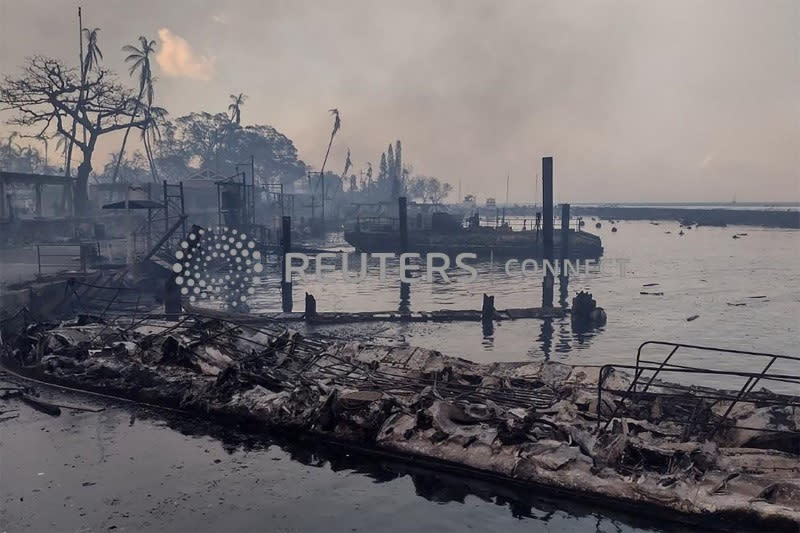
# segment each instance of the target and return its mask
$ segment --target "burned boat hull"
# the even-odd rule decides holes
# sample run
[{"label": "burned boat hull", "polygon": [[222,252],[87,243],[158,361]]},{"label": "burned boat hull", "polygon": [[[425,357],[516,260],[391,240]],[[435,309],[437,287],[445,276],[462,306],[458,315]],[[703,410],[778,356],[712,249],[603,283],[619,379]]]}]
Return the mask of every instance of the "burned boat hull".
[{"label": "burned boat hull", "polygon": [[[463,253],[474,253],[481,257],[487,257],[492,254],[497,257],[505,257],[541,259],[545,257],[542,232],[532,231],[507,231],[490,228],[475,228],[453,232],[409,231],[407,251],[422,254],[437,252],[452,255]],[[357,228],[345,232],[345,240],[360,252],[374,253],[381,252],[391,252],[398,253],[403,250],[400,235],[397,231],[362,230]],[[603,256],[603,246],[598,236],[582,231],[569,230],[567,259],[597,259]],[[561,258],[562,230],[554,230],[554,258]]]},{"label": "burned boat hull", "polygon": [[[630,411],[607,432],[600,431],[596,421],[605,411],[597,396],[601,369],[546,362],[477,364],[416,347],[388,347],[350,342],[326,343],[278,328],[196,317],[182,325],[154,320],[125,327],[83,321],[53,328],[30,326],[17,338],[6,338],[5,362],[19,366],[45,380],[217,417],[221,420],[247,422],[250,427],[282,428],[433,463],[453,465],[509,480],[672,513],[676,519],[720,520],[753,521],[766,527],[794,531],[800,522],[800,466],[797,453],[751,447],[752,436],[741,432],[718,434],[714,440],[683,438],[680,428],[656,415],[671,404],[646,404],[640,414]],[[754,406],[736,414],[742,420],[768,419],[767,432],[800,426],[800,415],[777,405]],[[602,386],[627,389],[632,376],[621,373],[605,373]]]}]

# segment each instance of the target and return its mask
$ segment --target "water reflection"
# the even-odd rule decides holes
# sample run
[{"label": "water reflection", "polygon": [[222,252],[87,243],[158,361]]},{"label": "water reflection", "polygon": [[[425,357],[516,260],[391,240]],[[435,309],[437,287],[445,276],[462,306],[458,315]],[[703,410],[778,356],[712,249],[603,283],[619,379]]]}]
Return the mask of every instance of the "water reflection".
[{"label": "water reflection", "polygon": [[[169,427],[185,435],[196,437],[209,436],[220,441],[227,453],[248,452],[254,454],[267,451],[271,446],[277,446],[293,460],[305,466],[339,472],[347,472],[362,475],[379,484],[390,483],[403,478],[410,478],[415,495],[426,500],[442,504],[466,504],[469,497],[477,498],[484,502],[506,508],[513,518],[546,524],[558,519],[559,529],[603,532],[614,531],[692,531],[684,526],[670,525],[665,526],[652,518],[622,512],[615,508],[600,508],[581,503],[570,496],[549,491],[545,494],[534,490],[530,487],[479,479],[454,470],[434,470],[431,465],[413,464],[391,457],[330,442],[324,443],[280,434],[260,435],[233,430],[205,420],[143,412],[138,417],[165,420]],[[457,524],[452,524],[451,530],[458,531],[464,529]],[[363,512],[370,513],[368,506]]]}]

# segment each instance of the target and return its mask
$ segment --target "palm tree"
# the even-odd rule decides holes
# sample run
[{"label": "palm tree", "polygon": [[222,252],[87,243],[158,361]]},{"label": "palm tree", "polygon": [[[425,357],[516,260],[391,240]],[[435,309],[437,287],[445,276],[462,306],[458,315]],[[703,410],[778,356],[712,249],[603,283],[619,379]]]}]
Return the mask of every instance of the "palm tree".
[{"label": "palm tree", "polygon": [[342,179],[345,179],[348,171],[352,166],[351,157],[351,152],[349,148],[347,150],[345,165],[344,170],[342,174]]},{"label": "palm tree", "polygon": [[325,165],[328,161],[328,157],[331,152],[331,147],[333,144],[333,138],[336,136],[336,132],[342,127],[342,122],[339,116],[339,109],[335,108],[327,110],[333,115],[333,130],[331,130],[331,139],[328,143],[328,149],[325,153],[325,158],[322,162],[322,168],[319,173],[320,180],[322,181],[322,219],[324,224],[325,216]]},{"label": "palm tree", "polygon": [[[100,50],[98,42],[98,35],[101,28],[95,28],[91,30],[81,27],[81,37],[86,37],[87,45],[85,55],[81,57],[81,89],[79,92],[79,100],[77,106],[83,106],[83,89],[86,84],[88,73],[98,66],[103,57],[102,51]],[[70,173],[73,144],[70,141],[67,148],[66,163],[66,172],[69,177]],[[74,136],[77,126],[77,122],[73,120],[72,129],[72,136]],[[86,132],[84,128],[83,135],[86,142]]]},{"label": "palm tree", "polygon": [[82,28],[83,34],[86,38],[87,42],[87,48],[83,63],[83,79],[95,67],[99,65],[100,60],[104,58],[98,44],[98,34],[101,28],[95,28],[91,30],[87,28]]},{"label": "palm tree", "polygon": [[231,114],[231,122],[239,125],[241,117],[241,108],[247,98],[247,95],[240,93],[237,95],[232,94],[228,97],[231,99],[232,103],[228,105],[228,110]]},{"label": "palm tree", "polygon": [[150,168],[153,181],[157,183],[159,180],[157,169],[153,155],[151,143],[153,141],[157,142],[161,140],[161,135],[160,124],[164,122],[168,113],[164,108],[154,106],[150,106],[147,110],[149,117],[149,127],[142,129],[141,137]]},{"label": "palm tree", "polygon": [[[143,102],[143,98],[146,98],[146,106],[148,110],[152,106],[153,96],[153,79],[150,61],[150,56],[154,53],[156,44],[155,40],[149,40],[144,36],[140,36],[139,41],[141,48],[131,45],[126,45],[121,49],[129,54],[125,59],[125,63],[132,63],[128,73],[132,76],[138,71],[139,75],[139,94],[134,104],[134,113],[132,114],[130,123],[132,124]],[[120,166],[130,130],[130,124],[125,131],[119,157],[117,159],[114,173],[112,177],[112,182],[116,182]]]}]

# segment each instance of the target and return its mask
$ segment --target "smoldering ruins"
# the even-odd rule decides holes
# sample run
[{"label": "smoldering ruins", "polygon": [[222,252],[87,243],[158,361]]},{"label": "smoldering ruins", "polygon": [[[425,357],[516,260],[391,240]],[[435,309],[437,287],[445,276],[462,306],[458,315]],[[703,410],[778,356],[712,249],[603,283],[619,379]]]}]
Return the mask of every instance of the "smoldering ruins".
[{"label": "smoldering ruins", "polygon": [[[358,340],[336,341],[310,337],[269,320],[227,313],[189,312],[176,322],[154,317],[108,320],[86,315],[58,323],[30,322],[21,314],[15,317],[19,333],[4,333],[3,363],[15,373],[57,384],[182,410],[253,431],[298,432],[352,446],[361,453],[387,453],[437,469],[456,469],[532,487],[541,487],[697,523],[748,524],[792,531],[800,520],[798,465],[800,397],[755,388],[774,382],[799,384],[798,374],[769,373],[773,356],[750,354],[765,361],[766,371],[740,375],[746,383],[740,391],[682,385],[666,378],[701,371],[670,362],[641,359],[629,368],[573,366],[552,362],[478,364],[419,347],[392,347]],[[692,347],[670,346],[674,362],[678,350]],[[798,367],[800,359],[779,359]]]},{"label": "smoldering ruins", "polygon": [[[316,296],[306,293],[303,312],[293,311],[293,283],[285,268],[293,250],[317,251],[292,243],[291,217],[285,215],[277,246],[258,241],[252,228],[242,224],[229,236],[188,223],[182,212],[170,220],[166,192],[163,208],[169,227],[142,258],[127,265],[44,277],[7,295],[2,323],[2,365],[9,376],[169,409],[256,434],[283,433],[346,446],[361,455],[385,455],[433,470],[447,470],[508,484],[520,490],[545,490],[637,513],[719,529],[762,528],[795,531],[800,518],[800,357],[667,342],[643,342],[630,364],[572,365],[548,360],[483,364],[405,343],[377,342],[361,332],[316,333],[313,326],[381,322],[481,322],[487,336],[499,321],[546,320],[569,315],[572,330],[580,334],[605,325],[608,315],[589,292],[579,291],[567,307],[569,275],[558,275],[562,305],[554,307],[554,272],[544,273],[542,307],[496,310],[494,297],[485,293],[481,310],[410,311],[410,283],[400,283],[401,307],[395,312],[318,312]],[[543,158],[545,223],[519,238],[535,239],[533,248],[511,242],[504,250],[511,256],[523,249],[550,260],[570,258],[572,238],[585,233],[570,227],[569,205],[562,205],[562,229],[554,240],[552,158]],[[263,271],[260,250],[280,265],[282,312],[250,313],[244,284],[232,291],[228,284]],[[399,252],[431,244],[409,238],[406,197],[398,198],[399,228],[374,230],[374,235],[393,233]],[[27,389],[12,391],[29,406],[57,416],[60,410]],[[481,237],[485,230],[431,229],[429,233],[453,240]],[[248,194],[245,180],[234,188],[239,209],[230,221],[246,220]],[[222,286],[222,308],[200,305],[204,293]],[[191,259],[200,257],[208,263],[201,274]],[[735,369],[732,361],[745,361],[748,369]]]},{"label": "smoldering ruins", "polygon": [[[259,3],[218,13],[123,4],[78,12],[74,50],[49,18],[18,2],[6,10],[30,21],[12,25],[39,39],[36,51],[24,38],[8,40],[20,68],[0,80],[0,110],[4,125],[0,162],[0,429],[10,428],[18,462],[3,471],[0,520],[21,531],[40,513],[53,529],[115,529],[107,515],[126,516],[139,501],[90,519],[68,494],[28,494],[30,478],[89,489],[96,480],[71,478],[53,464],[84,474],[58,439],[95,431],[86,414],[119,409],[130,425],[108,416],[96,427],[101,459],[91,466],[102,482],[123,486],[125,474],[106,464],[104,435],[131,434],[138,413],[178,425],[213,427],[214,444],[243,435],[346,450],[347,464],[388,461],[416,472],[502,487],[505,494],[588,502],[590,529],[605,511],[705,530],[797,531],[800,526],[800,358],[796,353],[798,287],[796,241],[800,212],[791,199],[795,154],[786,107],[789,56],[779,42],[797,28],[793,18],[763,8],[711,9],[673,7],[479,4],[354,8],[374,24],[354,24],[350,5],[323,11]],[[236,480],[241,474],[204,450],[196,464]],[[163,450],[140,441],[125,462]],[[368,496],[351,494],[359,513],[376,513]],[[263,528],[263,493],[253,490],[252,508]],[[134,482],[159,484],[153,462]],[[182,485],[209,472],[202,467],[176,475]],[[158,28],[156,39],[130,34],[132,27]],[[234,496],[213,478],[212,499]],[[157,525],[178,514],[172,500]],[[255,482],[275,481],[261,464]],[[121,526],[150,527],[149,518]],[[248,508],[237,498],[229,513]],[[284,529],[273,514],[269,529]]]}]

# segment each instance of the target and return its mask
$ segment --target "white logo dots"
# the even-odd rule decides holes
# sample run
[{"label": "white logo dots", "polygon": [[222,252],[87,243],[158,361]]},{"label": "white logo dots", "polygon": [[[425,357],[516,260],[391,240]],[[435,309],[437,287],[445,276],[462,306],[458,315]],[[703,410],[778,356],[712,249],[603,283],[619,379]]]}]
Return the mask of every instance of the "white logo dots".
[{"label": "white logo dots", "polygon": [[247,296],[255,293],[251,283],[254,275],[263,271],[260,252],[255,249],[256,243],[238,230],[225,227],[218,227],[210,230],[200,229],[189,234],[186,239],[180,243],[180,249],[175,252],[176,261],[172,266],[173,272],[177,274],[175,281],[181,288],[181,294],[185,296],[192,302],[202,299],[226,302],[229,307],[238,310],[247,310]]}]

